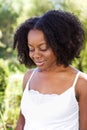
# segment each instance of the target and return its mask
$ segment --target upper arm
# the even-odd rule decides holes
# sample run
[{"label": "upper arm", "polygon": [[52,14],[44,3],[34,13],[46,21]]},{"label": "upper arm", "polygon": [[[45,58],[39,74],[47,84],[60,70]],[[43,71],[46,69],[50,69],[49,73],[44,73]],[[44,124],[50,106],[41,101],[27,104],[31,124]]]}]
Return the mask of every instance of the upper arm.
[{"label": "upper arm", "polygon": [[16,130],[23,130],[25,121],[24,117],[20,111],[20,113],[19,118],[17,123]]},{"label": "upper arm", "polygon": [[[19,118],[17,123],[16,130],[23,130],[25,122],[24,116],[22,114],[20,110],[20,113]],[[25,89],[27,81],[28,81],[31,74],[33,70],[28,70],[25,74],[23,80],[23,91]]]},{"label": "upper arm", "polygon": [[78,87],[79,99],[79,103],[78,101],[79,105],[79,120],[80,126],[80,130],[87,130],[87,75],[83,76],[80,78],[80,83]]}]

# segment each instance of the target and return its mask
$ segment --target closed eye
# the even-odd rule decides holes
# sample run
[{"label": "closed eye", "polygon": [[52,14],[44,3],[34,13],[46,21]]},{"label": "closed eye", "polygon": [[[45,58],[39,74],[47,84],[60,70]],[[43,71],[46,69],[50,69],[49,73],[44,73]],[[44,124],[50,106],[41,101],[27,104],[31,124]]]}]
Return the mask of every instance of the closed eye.
[{"label": "closed eye", "polygon": [[48,48],[40,48],[40,51],[47,51]]}]

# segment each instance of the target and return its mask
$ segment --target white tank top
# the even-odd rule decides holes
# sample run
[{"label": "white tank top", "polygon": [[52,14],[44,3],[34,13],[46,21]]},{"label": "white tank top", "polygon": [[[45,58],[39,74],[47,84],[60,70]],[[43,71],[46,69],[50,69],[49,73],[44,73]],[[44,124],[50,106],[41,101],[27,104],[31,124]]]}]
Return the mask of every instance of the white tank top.
[{"label": "white tank top", "polygon": [[[29,84],[32,77],[36,71],[35,69],[31,75],[30,79],[28,81],[25,89],[23,95],[21,102],[21,111],[25,118],[25,125],[23,130],[79,130],[79,110],[78,103],[75,96],[75,86],[79,75],[79,71],[77,74],[74,81],[73,85],[67,90],[63,93],[59,95],[57,94],[41,94],[40,92],[33,90],[29,90]],[[38,85],[40,85],[39,82]]]}]

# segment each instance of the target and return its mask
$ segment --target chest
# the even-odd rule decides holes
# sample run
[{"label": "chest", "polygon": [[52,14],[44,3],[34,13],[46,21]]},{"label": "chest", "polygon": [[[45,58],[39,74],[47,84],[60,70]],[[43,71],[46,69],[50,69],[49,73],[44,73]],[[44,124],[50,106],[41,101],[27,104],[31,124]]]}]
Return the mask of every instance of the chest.
[{"label": "chest", "polygon": [[31,89],[41,92],[39,93],[48,94],[46,93],[50,94],[54,94],[52,93],[57,94],[61,94],[70,88],[73,84],[74,78],[70,77],[66,77],[57,75],[50,75],[52,76],[48,75],[50,76],[37,76],[33,79],[32,80],[29,85],[29,89]]}]

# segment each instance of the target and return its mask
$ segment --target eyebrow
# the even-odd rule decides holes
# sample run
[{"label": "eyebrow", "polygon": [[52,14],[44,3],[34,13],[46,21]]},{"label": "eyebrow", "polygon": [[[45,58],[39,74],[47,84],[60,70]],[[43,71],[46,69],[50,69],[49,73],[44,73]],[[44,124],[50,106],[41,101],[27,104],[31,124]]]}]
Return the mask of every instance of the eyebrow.
[{"label": "eyebrow", "polygon": [[[46,42],[47,41],[42,41],[39,45],[39,46],[43,45],[47,45]],[[28,45],[32,46],[30,42],[28,42]]]}]

